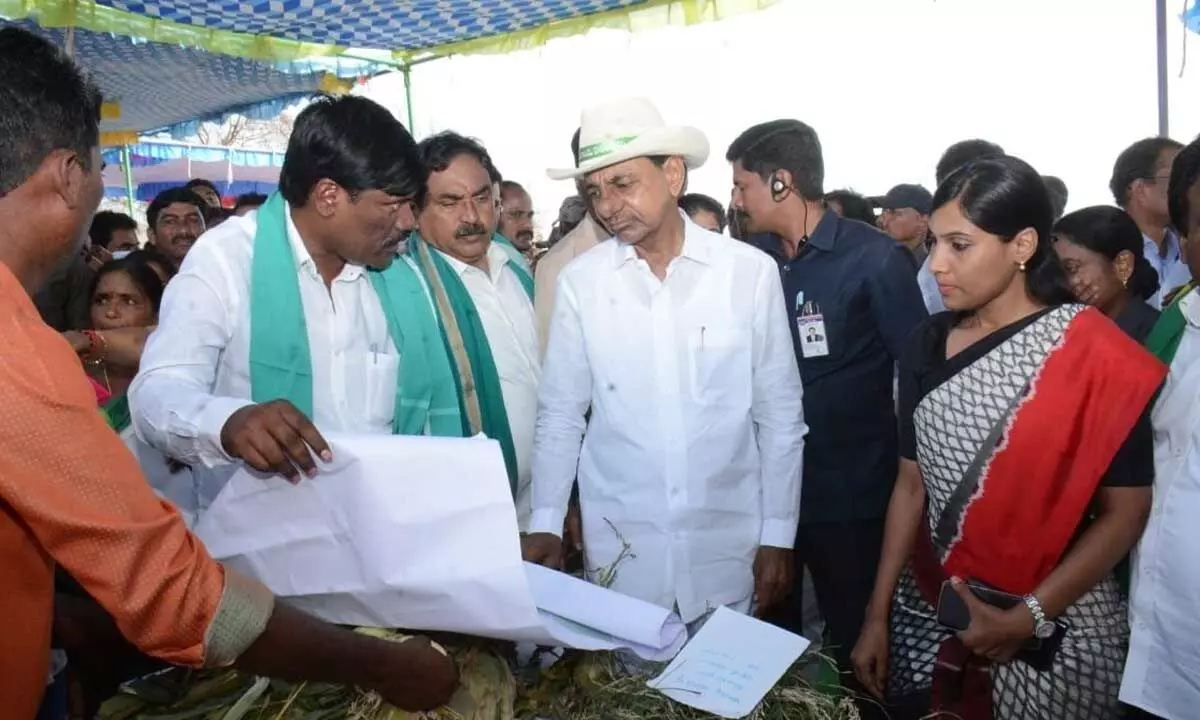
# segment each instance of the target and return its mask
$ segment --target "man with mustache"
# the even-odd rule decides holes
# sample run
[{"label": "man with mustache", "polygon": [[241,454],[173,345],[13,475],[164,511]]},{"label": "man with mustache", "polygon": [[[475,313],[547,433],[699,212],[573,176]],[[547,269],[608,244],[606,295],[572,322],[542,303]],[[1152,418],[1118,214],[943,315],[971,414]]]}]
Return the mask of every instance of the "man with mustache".
[{"label": "man with mustache", "polygon": [[205,201],[198,195],[186,187],[177,187],[160,192],[150,204],[147,210],[148,238],[158,251],[174,265],[176,269],[180,268],[184,258],[206,228],[204,217]]},{"label": "man with mustache", "polygon": [[0,316],[5,344],[0,380],[6,411],[0,436],[0,566],[4,579],[0,616],[6,619],[0,650],[0,714],[8,718],[33,718],[45,691],[51,643],[55,568],[64,567],[112,616],[121,632],[140,648],[170,662],[193,667],[234,665],[251,674],[361,685],[379,690],[390,702],[415,711],[442,705],[456,686],[456,665],[424,639],[394,644],[331,627],[277,602],[262,585],[217,564],[185,527],[178,513],[152,495],[132,456],[103,419],[77,358],[59,334],[40,321],[29,295],[62,259],[79,253],[88,222],[104,194],[99,147],[101,94],[68,58],[47,41],[24,30],[10,27],[0,30],[0,124],[7,133],[0,150]]},{"label": "man with mustache", "polygon": [[720,604],[745,612],[769,609],[786,595],[792,583],[792,550],[799,513],[801,465],[805,428],[800,380],[791,343],[779,275],[769,256],[693,224],[677,206],[688,172],[706,160],[709,144],[699,129],[668,126],[650,102],[631,98],[584,110],[577,168],[549,172],[554,179],[580,178],[597,216],[615,235],[575,259],[560,275],[540,388],[533,472],[533,513],[523,545],[526,560],[561,568],[563,523],[577,470],[585,554],[590,572],[618,563],[612,589],[677,610],[689,624]]},{"label": "man with mustache", "polygon": [[501,204],[498,231],[513,244],[513,246],[527,258],[532,258],[534,234],[533,222],[534,214],[531,197],[521,185],[513,181],[505,180],[500,183],[500,196]]},{"label": "man with mustache", "polygon": [[359,97],[324,97],[299,114],[281,172],[280,189],[256,213],[230,219],[197,242],[185,267],[169,284],[162,300],[159,327],[146,344],[139,374],[128,391],[133,425],[140,438],[165,454],[192,467],[198,484],[192,493],[168,497],[199,517],[229,478],[237,461],[294,480],[317,471],[316,457],[331,453],[321,432],[463,435],[465,431],[448,356],[437,336],[436,321],[421,279],[407,262],[397,262],[398,245],[415,225],[414,204],[424,191],[424,169],[414,141],[401,124],[380,105]]},{"label": "man with mustache", "polygon": [[430,293],[452,363],[461,377],[459,403],[471,435],[480,432],[501,443],[522,529],[526,527],[530,510],[529,478],[540,371],[540,346],[532,302],[534,282],[522,262],[492,235],[497,210],[491,178],[497,173],[483,145],[450,131],[424,139],[418,146],[425,172],[426,191],[417,217],[420,232],[409,237],[405,259],[419,272]]}]

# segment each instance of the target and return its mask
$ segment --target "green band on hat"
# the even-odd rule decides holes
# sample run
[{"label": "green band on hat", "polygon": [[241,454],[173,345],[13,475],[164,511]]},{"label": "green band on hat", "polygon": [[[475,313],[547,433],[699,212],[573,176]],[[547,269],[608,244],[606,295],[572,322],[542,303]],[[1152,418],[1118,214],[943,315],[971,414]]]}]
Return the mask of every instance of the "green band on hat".
[{"label": "green band on hat", "polygon": [[578,164],[601,158],[614,153],[620,148],[625,146],[636,140],[640,136],[636,135],[626,135],[615,138],[588,145],[580,149]]}]

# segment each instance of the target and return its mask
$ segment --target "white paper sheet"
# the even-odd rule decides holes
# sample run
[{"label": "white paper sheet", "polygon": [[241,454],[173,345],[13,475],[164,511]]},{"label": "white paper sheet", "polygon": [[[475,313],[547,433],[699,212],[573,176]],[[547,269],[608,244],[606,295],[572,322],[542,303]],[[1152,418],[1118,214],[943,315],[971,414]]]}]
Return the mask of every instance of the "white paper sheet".
[{"label": "white paper sheet", "polygon": [[648,682],[649,686],[683,704],[727,718],[741,718],[749,715],[810,644],[807,639],[721,606],[716,610],[699,631],[659,676]]},{"label": "white paper sheet", "polygon": [[686,629],[677,616],[663,608],[598,587],[572,577],[522,562],[516,518],[500,446],[489,439],[327,435],[335,457],[317,476],[293,486],[281,479],[239,469],[197,523],[195,531],[215,558],[259,580],[295,606],[333,623],[450,632],[521,642],[595,650],[629,648],[645,659],[663,661],[675,656],[686,640]]}]

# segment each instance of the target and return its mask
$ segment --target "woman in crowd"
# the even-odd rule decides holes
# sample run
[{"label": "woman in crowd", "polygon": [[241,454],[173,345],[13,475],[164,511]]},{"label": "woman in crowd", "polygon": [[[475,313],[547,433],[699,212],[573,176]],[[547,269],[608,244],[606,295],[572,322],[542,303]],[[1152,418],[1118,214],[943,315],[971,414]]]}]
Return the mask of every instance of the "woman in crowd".
[{"label": "woman in crowd", "polygon": [[1121,209],[1109,206],[1094,206],[1075,211],[1061,218],[1054,226],[1054,247],[1066,273],[1076,300],[1095,307],[1109,317],[1132,338],[1142,344],[1157,320],[1159,313],[1144,301],[1154,296],[1159,287],[1158,274],[1143,255],[1143,237],[1136,223]]},{"label": "woman in crowd", "polygon": [[1117,695],[1129,632],[1112,569],[1137,539],[1149,511],[1154,444],[1146,405],[1164,377],[1165,367],[1095,310],[1076,304],[1051,243],[1052,209],[1042,178],[1022,160],[1005,157],[974,162],[952,173],[936,191],[930,224],[935,240],[930,265],[949,311],[934,316],[916,330],[900,363],[899,400],[901,463],[888,514],[881,563],[863,631],[853,653],[856,675],[873,694],[894,704],[897,717],[920,717],[932,711],[953,713],[964,718],[1094,720],[1118,717]]},{"label": "woman in crowd", "polygon": [[119,329],[151,327],[155,325],[164,285],[157,272],[147,262],[124,258],[108,262],[97,271],[92,286],[91,320],[93,332],[87,334],[98,347],[86,363],[89,374],[106,389],[115,401],[122,400],[137,371],[137,363],[116,362],[102,353],[103,335],[96,334]]}]

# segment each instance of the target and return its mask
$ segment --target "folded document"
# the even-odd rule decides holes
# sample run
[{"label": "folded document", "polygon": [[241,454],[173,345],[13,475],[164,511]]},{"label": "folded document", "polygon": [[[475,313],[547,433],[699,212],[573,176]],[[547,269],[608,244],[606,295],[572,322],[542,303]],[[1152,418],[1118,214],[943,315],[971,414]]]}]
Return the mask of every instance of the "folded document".
[{"label": "folded document", "polygon": [[522,561],[516,517],[500,446],[487,438],[327,435],[335,457],[317,476],[294,485],[244,469],[237,471],[194,527],[211,554],[229,566],[258,579],[291,604],[328,621],[340,624],[449,632],[535,644],[593,650],[629,649],[647,660],[670,660],[686,642],[686,629],[678,616],[663,608]]}]

